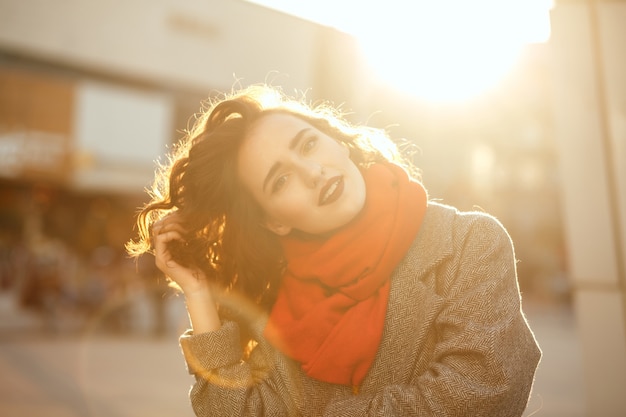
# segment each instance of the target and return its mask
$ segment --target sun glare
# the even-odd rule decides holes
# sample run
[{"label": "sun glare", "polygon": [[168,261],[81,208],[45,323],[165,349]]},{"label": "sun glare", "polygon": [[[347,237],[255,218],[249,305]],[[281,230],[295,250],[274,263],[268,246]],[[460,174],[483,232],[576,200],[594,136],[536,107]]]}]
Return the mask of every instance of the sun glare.
[{"label": "sun glare", "polygon": [[350,30],[358,39],[366,59],[375,75],[388,84],[426,100],[439,102],[460,101],[479,95],[493,86],[513,68],[525,44],[547,41],[549,34],[549,3],[544,0],[490,1],[464,1],[449,1],[417,2],[412,13],[399,13],[373,30],[372,26],[354,27]]},{"label": "sun glare", "polygon": [[285,0],[249,0],[263,5],[335,28],[355,36],[373,74],[383,82],[420,98],[433,101],[462,101],[483,93],[495,85],[511,70],[525,44],[547,42],[550,33],[549,16],[552,0],[390,0],[373,2],[366,0],[319,0],[315,2],[297,2]]}]

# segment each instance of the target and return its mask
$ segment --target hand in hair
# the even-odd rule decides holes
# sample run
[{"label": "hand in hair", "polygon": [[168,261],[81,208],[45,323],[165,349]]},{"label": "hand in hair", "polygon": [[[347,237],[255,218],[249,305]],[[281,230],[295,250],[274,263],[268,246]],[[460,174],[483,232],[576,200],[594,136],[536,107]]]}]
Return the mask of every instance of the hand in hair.
[{"label": "hand in hair", "polygon": [[167,276],[179,286],[184,293],[192,329],[195,334],[214,331],[220,328],[221,324],[211,292],[209,283],[204,274],[199,268],[184,265],[177,261],[179,257],[172,252],[184,245],[184,239],[185,231],[178,216],[175,212],[168,215],[153,225],[151,238],[154,249],[156,266]]},{"label": "hand in hair", "polygon": [[204,274],[200,269],[182,262],[178,253],[185,243],[184,239],[185,231],[176,212],[173,212],[152,225],[152,233],[151,238],[154,249],[156,266],[167,276],[180,287],[184,294],[188,294],[200,291],[209,291],[208,283]]}]

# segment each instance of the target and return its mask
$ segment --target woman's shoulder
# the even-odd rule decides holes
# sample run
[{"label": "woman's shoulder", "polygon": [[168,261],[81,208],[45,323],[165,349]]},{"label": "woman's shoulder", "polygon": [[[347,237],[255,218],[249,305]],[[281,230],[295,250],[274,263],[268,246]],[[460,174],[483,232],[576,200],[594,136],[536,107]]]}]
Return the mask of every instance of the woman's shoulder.
[{"label": "woman's shoulder", "polygon": [[411,264],[415,266],[419,265],[418,269],[428,269],[446,259],[459,255],[469,246],[481,246],[486,247],[487,245],[506,246],[512,245],[508,232],[497,218],[483,211],[462,211],[452,206],[435,201],[429,201],[427,210],[419,232],[407,256]]},{"label": "woman's shoulder", "polygon": [[481,210],[462,211],[455,207],[435,201],[429,201],[427,210],[423,224],[423,229],[428,233],[434,233],[440,236],[447,234],[451,236],[461,237],[470,232],[474,233],[479,232],[490,234],[504,234],[508,236],[506,230],[500,221],[493,215]]}]

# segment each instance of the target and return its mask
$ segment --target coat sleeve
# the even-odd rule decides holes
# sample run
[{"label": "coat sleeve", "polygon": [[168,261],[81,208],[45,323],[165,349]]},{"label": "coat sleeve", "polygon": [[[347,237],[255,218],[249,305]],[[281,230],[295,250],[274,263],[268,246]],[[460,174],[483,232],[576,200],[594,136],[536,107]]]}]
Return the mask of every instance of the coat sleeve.
[{"label": "coat sleeve", "polygon": [[330,403],[324,414],[328,416],[401,416],[407,415],[424,416],[521,416],[526,407],[540,355],[540,351],[521,310],[513,248],[509,236],[497,220],[486,215],[474,214],[475,218],[464,236],[454,239],[453,254],[457,254],[438,268],[439,293],[445,298],[434,321],[432,332],[436,341],[427,366],[414,375],[410,383],[384,386],[377,391],[339,399]]},{"label": "coat sleeve", "polygon": [[253,332],[258,341],[249,358],[242,360],[242,350],[239,340],[239,325],[233,321],[224,321],[221,327],[218,331],[194,335],[189,331],[181,336],[180,343],[187,365],[188,372],[196,378],[189,394],[192,407],[197,416],[280,416],[319,415],[330,399],[343,393],[346,388],[325,383],[306,377],[298,364],[283,355],[261,336],[264,325],[261,321],[253,324]]},{"label": "coat sleeve", "polygon": [[225,321],[218,331],[195,335],[189,330],[181,336],[180,343],[187,365],[188,372],[195,377],[195,382],[189,394],[193,410],[197,416],[291,416],[289,399],[282,393],[286,390],[280,387],[280,375],[272,375],[273,364],[257,352],[253,361],[242,361],[243,352],[239,340],[239,325],[232,321]]}]

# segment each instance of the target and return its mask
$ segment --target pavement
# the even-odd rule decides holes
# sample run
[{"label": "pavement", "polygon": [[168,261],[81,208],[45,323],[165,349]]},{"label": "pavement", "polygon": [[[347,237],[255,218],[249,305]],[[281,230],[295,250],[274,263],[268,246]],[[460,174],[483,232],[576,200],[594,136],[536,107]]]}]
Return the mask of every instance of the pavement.
[{"label": "pavement", "polygon": [[[193,381],[187,373],[177,341],[177,334],[185,325],[179,300],[170,310],[177,321],[163,337],[155,337],[145,332],[134,332],[124,335],[102,332],[97,326],[81,327],[68,321],[63,329],[50,327],[47,321],[9,306],[0,299],[0,417],[149,417],[193,416],[187,395]],[[532,396],[525,417],[584,417],[585,408],[581,353],[573,312],[566,306],[543,306],[528,304],[525,309],[529,320],[543,351],[543,358],[538,370]]]},{"label": "pavement", "polygon": [[542,351],[542,358],[538,367],[530,400],[524,417],[579,417],[590,416],[586,409],[581,343],[576,325],[575,314],[572,308],[562,305],[543,305],[526,303],[524,309],[528,320]]}]

